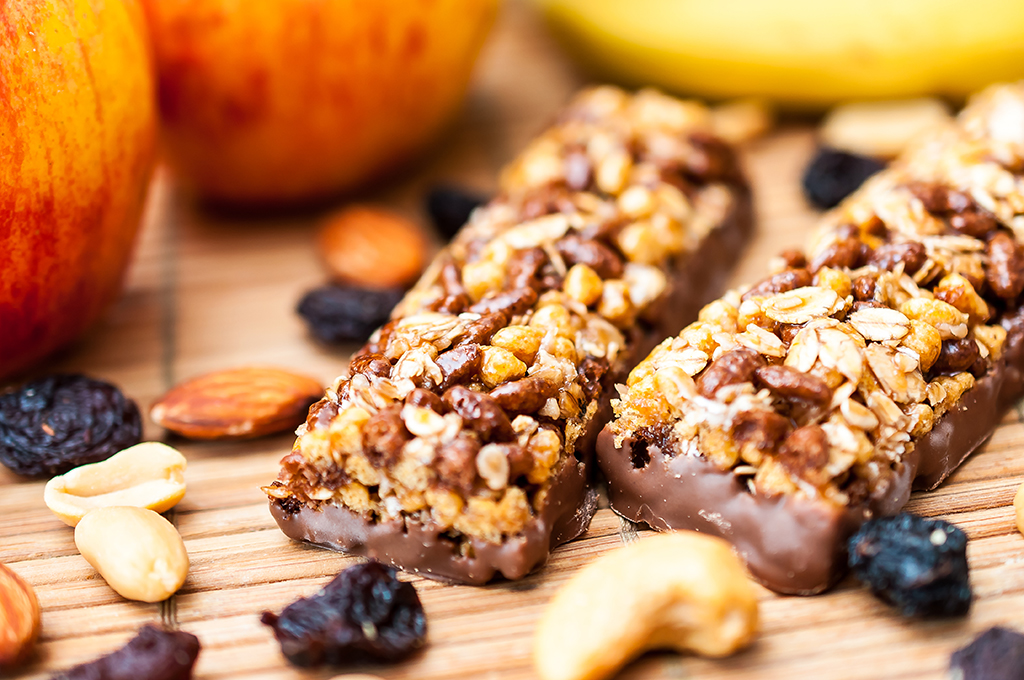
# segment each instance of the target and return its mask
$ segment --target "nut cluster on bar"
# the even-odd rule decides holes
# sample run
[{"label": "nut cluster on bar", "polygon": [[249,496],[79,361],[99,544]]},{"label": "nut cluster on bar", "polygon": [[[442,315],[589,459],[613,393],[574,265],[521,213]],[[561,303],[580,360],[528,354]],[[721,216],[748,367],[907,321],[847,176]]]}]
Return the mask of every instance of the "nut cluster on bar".
[{"label": "nut cluster on bar", "polygon": [[481,208],[394,311],[391,319],[352,360],[349,369],[313,408],[275,483],[263,490],[288,513],[335,503],[374,521],[405,518],[445,528],[451,537],[472,537],[497,543],[521,530],[542,506],[558,469],[572,462],[576,441],[595,418],[612,377],[623,378],[641,327],[667,289],[672,265],[694,250],[733,208],[740,176],[732,151],[711,134],[708,109],[646,90],[635,95],[603,86],[579,94],[550,129],[536,139],[502,174],[500,196]]},{"label": "nut cluster on bar", "polygon": [[[658,444],[665,451],[701,457],[745,480],[749,491],[761,495],[795,494],[850,506],[887,491],[901,462],[920,438],[997,364],[1006,346],[1007,330],[1000,324],[1017,308],[1024,281],[1024,83],[991,89],[975,97],[954,123],[929,135],[825,217],[803,252],[789,250],[775,261],[772,275],[753,286],[734,290],[702,309],[699,320],[660,345],[630,373],[610,427],[618,447],[626,437]],[[634,445],[634,459],[643,452]]]}]

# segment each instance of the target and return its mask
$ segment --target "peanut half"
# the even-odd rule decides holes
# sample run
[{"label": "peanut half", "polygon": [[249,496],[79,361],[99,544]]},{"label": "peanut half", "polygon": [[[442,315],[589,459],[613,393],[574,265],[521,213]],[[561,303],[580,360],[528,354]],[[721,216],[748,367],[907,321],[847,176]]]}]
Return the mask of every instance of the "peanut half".
[{"label": "peanut half", "polygon": [[0,676],[24,662],[31,652],[40,631],[41,618],[39,605],[33,588],[6,566],[0,563]]},{"label": "peanut half", "polygon": [[556,594],[540,621],[534,641],[534,663],[541,680],[595,680],[608,677],[634,657],[648,649],[669,648],[711,657],[724,657],[750,644],[758,628],[758,607],[754,589],[739,559],[724,540],[689,531],[656,535],[602,556],[578,573]]},{"label": "peanut half", "polygon": [[102,507],[131,506],[150,509],[158,513],[168,510],[181,500],[186,490],[184,475],[187,460],[176,449],[158,442],[144,442],[126,449],[104,461],[81,466],[50,480],[44,489],[44,500],[48,508],[69,526],[76,526],[89,511]]},{"label": "peanut half", "polygon": [[166,599],[183,585],[189,569],[189,559],[182,539],[172,524],[153,510],[135,507],[109,507],[92,510],[78,524],[75,531],[75,543],[83,557],[91,564],[115,591],[127,599],[148,602],[158,602]]}]

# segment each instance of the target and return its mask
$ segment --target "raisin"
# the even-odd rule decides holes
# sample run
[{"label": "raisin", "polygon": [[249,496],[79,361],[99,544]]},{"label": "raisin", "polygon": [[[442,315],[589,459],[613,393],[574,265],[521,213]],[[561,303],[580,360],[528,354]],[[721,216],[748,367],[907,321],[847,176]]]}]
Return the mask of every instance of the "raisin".
[{"label": "raisin", "polygon": [[454,386],[443,395],[443,402],[461,417],[468,427],[479,434],[482,441],[513,441],[517,437],[507,415],[496,399],[488,395],[460,386]]},{"label": "raisin", "polygon": [[805,195],[812,205],[822,209],[832,208],[858,188],[866,179],[884,168],[885,164],[873,158],[844,152],[826,147],[821,147],[804,172],[802,183]]},{"label": "raisin", "polygon": [[480,196],[452,186],[437,186],[429,192],[426,199],[426,208],[429,215],[438,232],[447,239],[451,239],[469,220],[472,211],[484,203],[485,199]]},{"label": "raisin", "polygon": [[307,598],[301,598],[284,609],[279,616],[265,611],[260,621],[272,628],[286,658],[297,666],[310,667],[325,664],[336,666],[349,665],[369,661],[396,661],[408,656],[424,644],[426,631],[426,616],[417,594],[412,584],[399,581],[393,568],[372,561],[345,569],[319,592]]},{"label": "raisin", "polygon": [[713,399],[720,388],[729,385],[752,381],[756,370],[766,364],[763,357],[753,350],[743,347],[739,347],[723,354],[711,363],[697,379],[696,384],[699,392],[706,398]]},{"label": "raisin", "polygon": [[859,579],[869,585],[873,593],[881,599],[896,606],[905,616],[965,615],[971,605],[972,593],[968,578],[968,567],[966,555],[967,536],[956,526],[942,520],[928,519],[903,512],[897,516],[870,520],[849,540],[849,560],[851,568]]},{"label": "raisin", "polygon": [[744,301],[753,297],[774,295],[796,289],[801,287],[810,286],[812,282],[812,276],[806,268],[798,268],[794,269],[788,269],[765,278],[745,292],[740,299]]},{"label": "raisin", "polygon": [[57,673],[50,680],[140,680],[189,680],[192,676],[192,671],[201,647],[197,636],[181,631],[170,631],[152,623],[140,629],[139,633],[122,648],[94,661]]},{"label": "raisin", "polygon": [[1024,677],[1024,635],[1016,631],[1002,627],[992,627],[981,634],[969,645],[954,652],[951,657],[949,677],[964,680],[1018,680]]},{"label": "raisin", "polygon": [[297,308],[298,313],[305,319],[313,335],[324,343],[358,342],[367,340],[374,331],[388,320],[391,310],[402,298],[404,291],[398,288],[386,289],[367,289],[336,284],[328,284],[305,293]]},{"label": "raisin", "polygon": [[893,271],[899,263],[903,263],[905,273],[913,275],[927,262],[927,253],[925,248],[921,243],[914,241],[908,241],[903,243],[891,243],[882,245],[872,253],[869,262],[884,270]]},{"label": "raisin", "polygon": [[977,342],[972,338],[943,340],[939,355],[931,369],[933,374],[940,374],[945,373],[954,374],[971,368],[980,357],[980,352]]},{"label": "raisin", "polygon": [[112,384],[77,374],[55,374],[34,381],[0,395],[0,462],[18,474],[30,477],[55,476],[81,465],[101,461],[141,441],[141,419],[137,405]]}]

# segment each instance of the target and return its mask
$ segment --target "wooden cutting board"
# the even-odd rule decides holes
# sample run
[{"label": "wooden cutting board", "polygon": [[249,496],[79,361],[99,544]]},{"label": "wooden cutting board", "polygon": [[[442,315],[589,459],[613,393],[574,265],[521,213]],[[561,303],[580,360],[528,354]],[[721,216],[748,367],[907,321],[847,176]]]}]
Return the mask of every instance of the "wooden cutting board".
[{"label": "wooden cutting board", "polygon": [[[290,668],[258,614],[314,592],[354,559],[289,541],[276,529],[259,486],[272,480],[293,439],[288,435],[241,443],[197,444],[171,438],[147,421],[146,437],[169,441],[188,456],[187,497],[169,514],[184,538],[193,564],[185,587],[167,603],[150,605],[124,601],[107,587],[74,548],[73,531],[51,515],[42,502],[42,482],[26,482],[0,468],[0,558],[35,587],[44,611],[40,650],[22,677],[37,678],[120,647],[144,622],[161,621],[199,635],[203,646],[197,678],[318,679],[338,673]],[[202,211],[162,172],[153,187],[145,228],[124,296],[102,325],[70,352],[43,369],[81,371],[116,382],[145,409],[174,382],[211,370],[253,364],[282,365],[328,382],[340,373],[353,347],[330,349],[313,343],[293,309],[302,293],[324,280],[312,243],[318,214],[268,219],[240,218]],[[1009,413],[992,439],[937,491],[912,497],[910,510],[951,520],[967,531],[976,602],[968,618],[951,621],[904,621],[849,578],[826,595],[811,598],[779,597],[761,589],[762,634],[754,647],[727,660],[712,661],[667,654],[650,654],[623,671],[621,678],[871,678],[941,678],[950,653],[993,624],[1024,628],[1024,540],[1014,527],[1012,496],[1024,477],[1024,429],[1019,411]],[[531,10],[514,1],[508,5],[482,58],[466,109],[428,159],[387,189],[366,198],[403,211],[424,222],[423,192],[437,182],[451,182],[485,191],[494,189],[497,169],[545,125],[571,92],[587,81],[560,56]],[[526,579],[478,588],[447,586],[412,577],[428,612],[429,647],[412,660],[397,666],[363,669],[386,678],[531,678],[531,634],[544,605],[580,565],[638,535],[606,508],[599,511],[586,536],[556,550],[547,566]],[[763,276],[769,255],[800,242],[815,218],[799,194],[799,176],[814,146],[812,127],[791,124],[750,145],[743,153],[757,198],[759,231],[734,272],[732,284]]]}]

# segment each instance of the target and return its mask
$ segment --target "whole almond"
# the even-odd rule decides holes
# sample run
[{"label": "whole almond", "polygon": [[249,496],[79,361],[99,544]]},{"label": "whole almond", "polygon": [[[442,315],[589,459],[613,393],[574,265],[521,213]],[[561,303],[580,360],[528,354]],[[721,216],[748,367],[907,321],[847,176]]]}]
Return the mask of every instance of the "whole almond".
[{"label": "whole almond", "polygon": [[399,215],[382,209],[365,206],[353,206],[331,216],[322,227],[319,236],[321,255],[333,278],[340,282],[375,288],[388,288],[408,285],[414,281],[424,268],[428,252],[428,243],[422,230],[413,222]]},{"label": "whole almond", "polygon": [[175,433],[194,439],[240,439],[258,437],[295,428],[304,421],[309,406],[323,395],[324,390],[318,382],[310,378],[275,368],[245,367],[206,374],[177,385],[160,398],[151,408],[150,417],[158,424]]},{"label": "whole almond", "polygon": [[41,616],[38,601],[32,587],[6,566],[0,564],[0,675],[22,663],[30,654],[40,631]]}]

